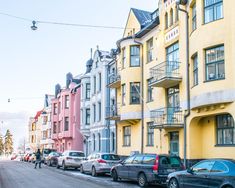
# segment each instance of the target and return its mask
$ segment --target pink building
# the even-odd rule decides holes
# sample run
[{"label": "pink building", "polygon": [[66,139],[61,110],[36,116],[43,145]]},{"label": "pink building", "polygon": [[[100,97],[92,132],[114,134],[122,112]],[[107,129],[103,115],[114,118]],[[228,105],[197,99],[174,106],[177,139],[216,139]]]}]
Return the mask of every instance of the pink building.
[{"label": "pink building", "polygon": [[66,150],[76,150],[83,151],[83,137],[80,131],[80,96],[81,92],[80,85],[80,79],[73,78],[72,74],[68,73],[66,76],[66,87],[61,89],[59,84],[56,85],[55,90],[55,97],[52,101],[52,120],[51,118],[52,126],[52,139],[54,140],[54,144],[53,148],[60,152],[64,152]]}]

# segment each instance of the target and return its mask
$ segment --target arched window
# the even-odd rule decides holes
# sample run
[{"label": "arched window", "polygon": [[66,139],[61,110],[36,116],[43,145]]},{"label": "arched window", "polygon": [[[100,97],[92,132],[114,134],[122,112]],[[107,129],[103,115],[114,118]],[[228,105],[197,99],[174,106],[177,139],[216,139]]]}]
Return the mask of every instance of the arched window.
[{"label": "arched window", "polygon": [[169,28],[168,27],[168,13],[166,13],[165,16],[165,29]]},{"label": "arched window", "polygon": [[101,136],[99,132],[98,135],[98,150],[101,151]]},{"label": "arched window", "polygon": [[93,150],[94,152],[96,148],[95,145],[95,134],[93,134]]},{"label": "arched window", "polygon": [[179,12],[177,8],[175,8],[175,21],[176,23],[179,19]]},{"label": "arched window", "polygon": [[174,25],[173,24],[173,9],[171,9],[170,12],[170,26]]}]

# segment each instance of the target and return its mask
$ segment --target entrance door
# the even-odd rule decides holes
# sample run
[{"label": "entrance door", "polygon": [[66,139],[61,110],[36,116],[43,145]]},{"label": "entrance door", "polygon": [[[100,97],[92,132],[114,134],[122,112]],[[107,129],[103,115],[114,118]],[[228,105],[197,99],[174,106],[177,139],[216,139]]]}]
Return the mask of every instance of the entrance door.
[{"label": "entrance door", "polygon": [[170,132],[170,154],[179,156],[179,132]]}]

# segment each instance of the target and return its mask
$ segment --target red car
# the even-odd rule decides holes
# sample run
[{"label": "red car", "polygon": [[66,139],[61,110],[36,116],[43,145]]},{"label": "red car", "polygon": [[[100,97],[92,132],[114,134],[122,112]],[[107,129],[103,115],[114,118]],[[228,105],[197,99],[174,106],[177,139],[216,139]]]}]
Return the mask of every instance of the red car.
[{"label": "red car", "polygon": [[11,160],[15,160],[17,158],[17,154],[12,154],[11,159]]},{"label": "red car", "polygon": [[30,153],[26,154],[24,157],[24,161],[28,162],[30,157],[32,154]]}]

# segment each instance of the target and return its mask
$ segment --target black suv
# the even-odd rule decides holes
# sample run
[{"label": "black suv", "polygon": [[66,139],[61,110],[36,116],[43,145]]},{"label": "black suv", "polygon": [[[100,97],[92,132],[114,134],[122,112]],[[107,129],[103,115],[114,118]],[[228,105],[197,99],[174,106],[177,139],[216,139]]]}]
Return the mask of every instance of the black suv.
[{"label": "black suv", "polygon": [[117,181],[123,179],[128,179],[138,181],[138,183],[140,187],[144,187],[148,185],[150,183],[162,184],[166,184],[166,181],[168,174],[177,171],[185,169],[184,165],[182,164],[181,159],[177,156],[168,155],[146,154],[137,154],[129,157],[119,164],[112,167],[111,170],[111,175],[113,179],[113,181]]}]

